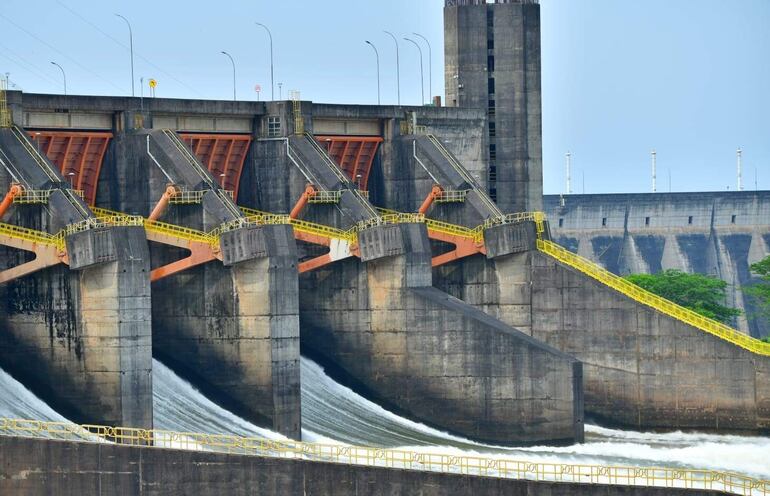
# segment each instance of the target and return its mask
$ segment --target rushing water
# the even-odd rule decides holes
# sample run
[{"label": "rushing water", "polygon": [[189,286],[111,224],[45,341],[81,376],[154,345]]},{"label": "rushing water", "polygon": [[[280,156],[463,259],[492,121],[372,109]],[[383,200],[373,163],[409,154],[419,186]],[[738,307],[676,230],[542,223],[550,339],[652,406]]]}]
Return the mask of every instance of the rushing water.
[{"label": "rushing water", "polygon": [[[550,462],[652,466],[674,466],[732,471],[766,479],[770,477],[770,438],[674,432],[670,433],[645,433],[611,429],[586,425],[586,442],[565,447],[548,447],[508,448],[473,442],[394,415],[329,378],[320,366],[304,357],[301,363],[303,440],[387,447],[400,447],[418,451],[490,456],[522,460]],[[176,431],[222,433],[280,439],[280,435],[254,425],[216,405],[158,361],[153,361],[154,419],[156,428]],[[58,421],[65,420],[6,373],[0,370],[0,416]]]}]

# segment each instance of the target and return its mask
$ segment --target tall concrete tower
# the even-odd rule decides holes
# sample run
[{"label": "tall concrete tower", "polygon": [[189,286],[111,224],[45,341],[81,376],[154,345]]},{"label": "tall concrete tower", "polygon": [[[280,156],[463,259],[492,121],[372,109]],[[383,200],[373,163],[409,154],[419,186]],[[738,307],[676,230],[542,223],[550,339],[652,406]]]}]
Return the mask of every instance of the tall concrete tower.
[{"label": "tall concrete tower", "polygon": [[495,0],[493,4],[483,0],[446,0],[444,12],[446,106],[483,108],[487,113],[486,145],[488,158],[487,179],[488,192],[504,212],[542,210],[542,142],[540,9],[538,0]]}]

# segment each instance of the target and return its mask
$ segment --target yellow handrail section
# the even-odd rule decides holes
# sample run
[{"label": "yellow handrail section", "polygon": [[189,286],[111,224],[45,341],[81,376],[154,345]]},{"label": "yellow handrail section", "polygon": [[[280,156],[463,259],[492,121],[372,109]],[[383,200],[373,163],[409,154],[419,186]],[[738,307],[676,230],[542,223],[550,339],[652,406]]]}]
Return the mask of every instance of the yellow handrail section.
[{"label": "yellow handrail section", "polygon": [[219,240],[218,237],[208,233],[194,229],[158,221],[149,220],[140,216],[134,216],[102,208],[95,207],[91,209],[99,219],[108,224],[121,226],[130,225],[136,225],[143,226],[148,232],[194,242],[207,243],[218,247]]},{"label": "yellow handrail section", "polygon": [[50,246],[54,246],[61,250],[65,250],[64,231],[60,231],[56,234],[51,234],[41,231],[4,223],[0,223],[0,235],[41,245]]},{"label": "yellow handrail section", "polygon": [[766,343],[738,331],[726,325],[697,313],[652,293],[612,273],[600,266],[567,250],[555,243],[542,239],[537,239],[538,250],[610,287],[634,300],[653,308],[665,314],[757,354],[770,356],[770,343]]},{"label": "yellow handrail section", "polygon": [[171,449],[216,452],[222,453],[341,464],[525,480],[586,484],[607,484],[623,486],[647,486],[721,491],[734,494],[764,496],[770,495],[770,481],[758,479],[731,472],[700,469],[653,467],[611,466],[541,462],[390,449],[331,444],[268,440],[263,438],[218,434],[184,432],[92,425],[80,425],[63,422],[0,418],[0,435],[28,438],[51,439],[93,443],[111,442],[154,449]]},{"label": "yellow handrail section", "polygon": [[12,120],[10,112],[7,105],[7,94],[6,81],[1,79],[0,80],[0,128],[8,128],[12,126]]},{"label": "yellow handrail section", "polygon": [[354,228],[346,231],[329,226],[299,219],[291,219],[288,215],[282,214],[271,214],[261,211],[244,207],[239,207],[249,221],[253,219],[257,223],[265,223],[259,220],[269,216],[275,217],[280,216],[284,221],[283,223],[287,223],[293,226],[296,231],[331,239],[338,239],[354,243],[357,238],[357,234]]}]

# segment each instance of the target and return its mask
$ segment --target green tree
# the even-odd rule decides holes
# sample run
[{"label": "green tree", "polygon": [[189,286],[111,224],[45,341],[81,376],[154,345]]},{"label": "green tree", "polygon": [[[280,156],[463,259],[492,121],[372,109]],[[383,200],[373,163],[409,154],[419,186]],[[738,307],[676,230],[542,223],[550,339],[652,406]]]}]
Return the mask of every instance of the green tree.
[{"label": "green tree", "polygon": [[629,281],[651,292],[705,316],[724,323],[729,323],[737,316],[741,314],[740,310],[723,305],[725,298],[726,282],[718,278],[699,274],[692,274],[677,270],[669,269],[656,274],[632,274],[625,277]]},{"label": "green tree", "polygon": [[[750,268],[753,273],[759,276],[760,281],[756,283],[743,288],[744,293],[749,296],[758,308],[759,315],[764,318],[770,319],[770,255],[762,260],[751,265]],[[763,339],[770,343],[770,334]]]}]

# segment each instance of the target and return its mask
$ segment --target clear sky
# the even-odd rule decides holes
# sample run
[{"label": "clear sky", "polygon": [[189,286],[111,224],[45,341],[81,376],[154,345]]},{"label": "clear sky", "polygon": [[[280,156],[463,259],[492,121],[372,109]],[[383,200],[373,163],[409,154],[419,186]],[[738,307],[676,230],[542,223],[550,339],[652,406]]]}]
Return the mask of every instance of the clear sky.
[{"label": "clear sky", "polygon": [[[673,191],[736,189],[736,148],[743,148],[745,189],[754,189],[755,170],[759,189],[770,189],[770,0],[542,0],[544,192],[565,192],[565,151],[573,154],[573,193],[587,192],[650,192],[650,150],[657,149],[659,191],[668,191],[670,175]],[[276,83],[282,82],[284,99],[290,90],[300,90],[302,98],[320,102],[377,103],[374,53],[364,40],[371,40],[380,51],[382,103],[396,103],[395,46],[383,30],[391,30],[399,40],[401,64],[401,102],[408,105],[421,102],[418,49],[400,38],[416,31],[431,40],[433,93],[443,95],[443,0],[292,0],[220,0],[216,2],[169,0],[0,0],[0,73],[10,72],[11,81],[28,92],[62,92],[61,72],[49,62],[56,61],[65,69],[70,94],[131,94],[127,26],[113,14],[117,11],[131,20],[134,32],[136,91],[139,95],[139,77],[150,78],[158,79],[158,97],[232,98],[232,69],[222,50],[230,52],[236,61],[238,99],[256,99],[255,84],[262,85],[261,99],[269,98],[270,82],[267,35],[253,23],[257,20],[271,27],[274,39]],[[425,90],[428,95],[428,51],[424,44]]]}]

